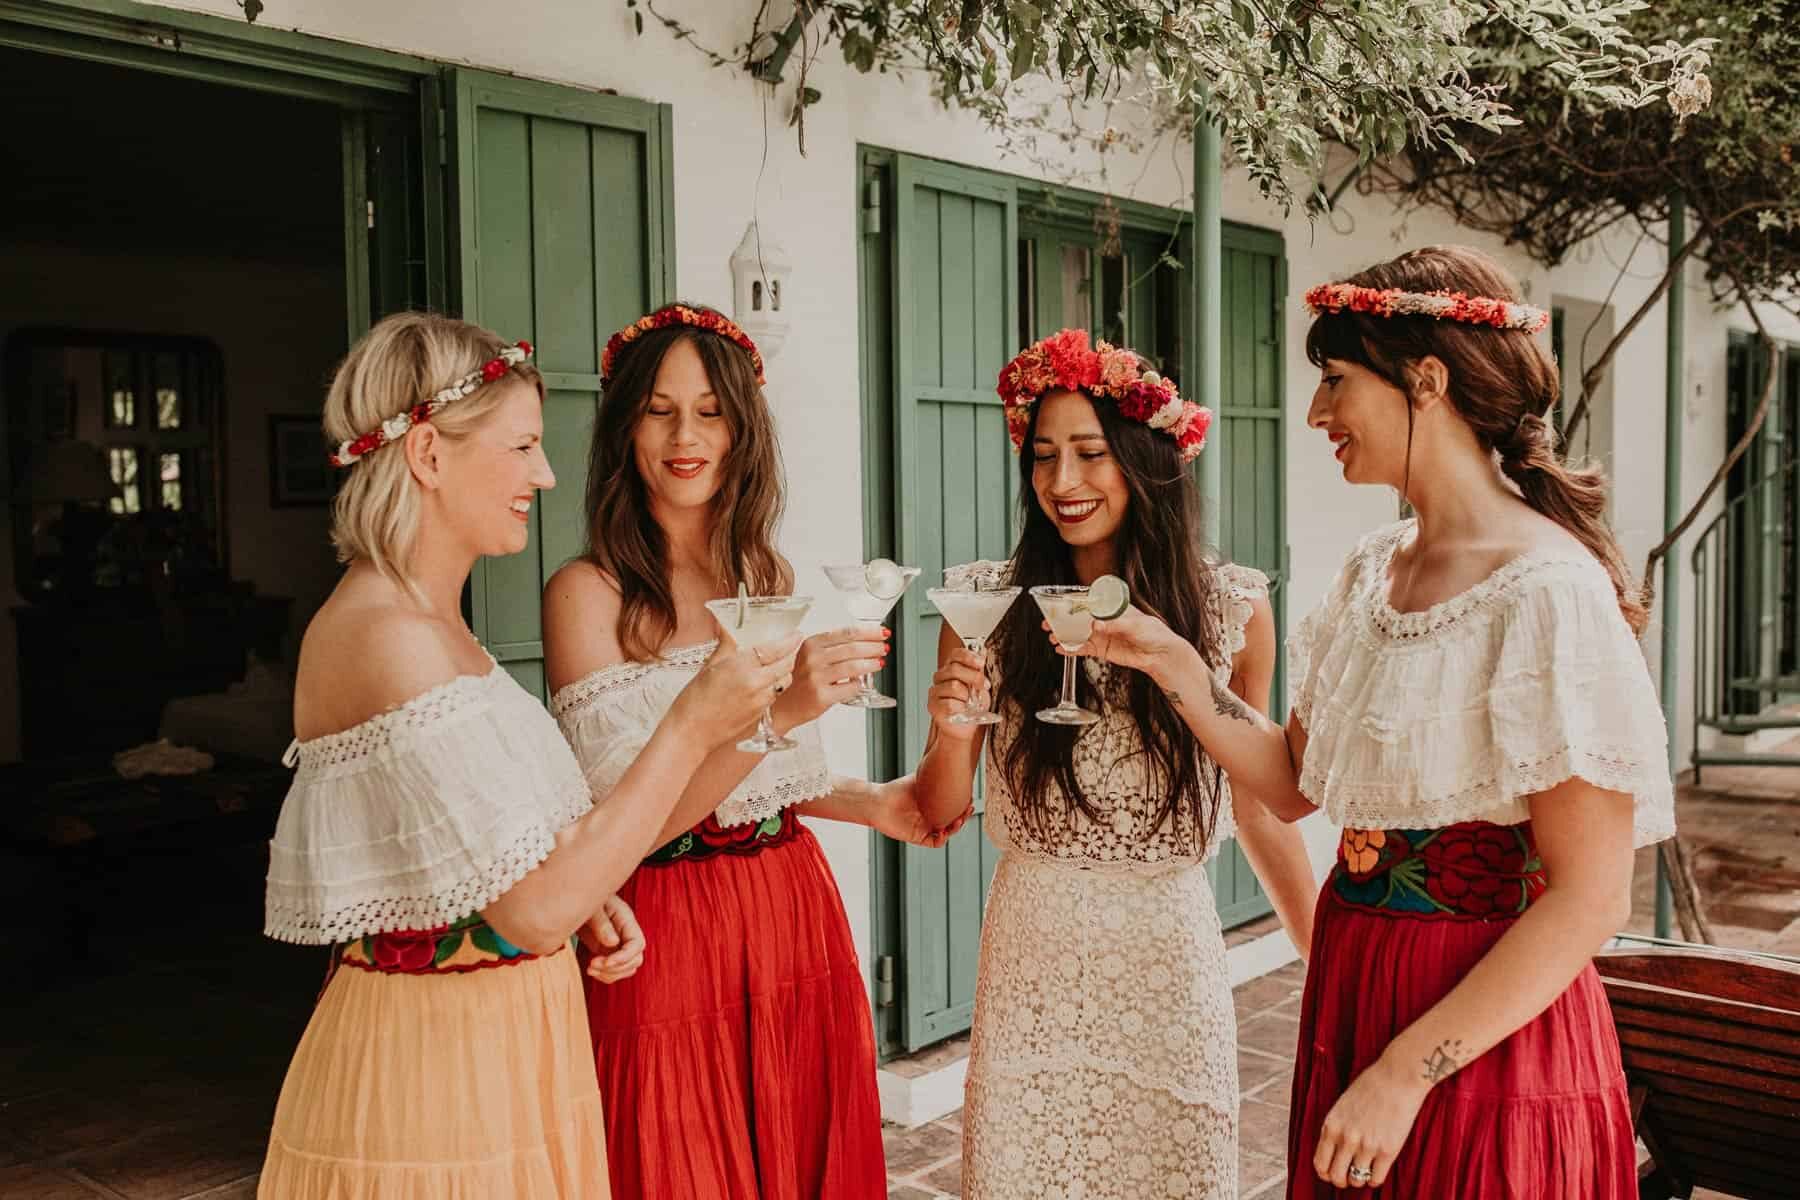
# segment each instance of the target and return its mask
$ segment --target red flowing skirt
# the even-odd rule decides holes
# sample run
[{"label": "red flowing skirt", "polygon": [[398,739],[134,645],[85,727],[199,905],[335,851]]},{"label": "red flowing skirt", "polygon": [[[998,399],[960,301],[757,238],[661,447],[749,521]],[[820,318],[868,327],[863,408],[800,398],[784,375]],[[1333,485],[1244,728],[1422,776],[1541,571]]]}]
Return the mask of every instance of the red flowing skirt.
[{"label": "red flowing skirt", "polygon": [[1459,1200],[1636,1200],[1635,1143],[1615,1028],[1601,983],[1591,965],[1539,1016],[1429,1092],[1383,1187],[1339,1189],[1319,1178],[1313,1164],[1319,1131],[1332,1105],[1360,1072],[1375,1062],[1391,1040],[1448,993],[1491,948],[1545,886],[1529,827],[1468,823],[1438,830],[1345,831],[1337,863],[1318,900],[1312,953],[1302,1004],[1290,1119],[1287,1194],[1290,1200],[1452,1198]]},{"label": "red flowing skirt", "polygon": [[621,891],[645,930],[647,955],[637,975],[613,985],[587,979],[588,1013],[604,1107],[612,1191],[617,1200],[697,1198],[708,1200],[870,1200],[887,1195],[870,1005],[839,892],[816,838],[790,813],[761,825],[723,831],[709,821],[641,865]]}]

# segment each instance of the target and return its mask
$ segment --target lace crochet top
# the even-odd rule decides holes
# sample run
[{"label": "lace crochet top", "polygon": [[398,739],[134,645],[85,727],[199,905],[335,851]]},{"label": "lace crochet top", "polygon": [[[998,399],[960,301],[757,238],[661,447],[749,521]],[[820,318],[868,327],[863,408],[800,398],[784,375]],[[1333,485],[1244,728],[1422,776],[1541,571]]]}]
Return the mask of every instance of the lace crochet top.
[{"label": "lace crochet top", "polygon": [[264,933],[290,942],[332,944],[392,931],[433,929],[475,913],[491,903],[552,852],[555,834],[590,808],[590,792],[576,761],[541,705],[496,663],[484,676],[461,676],[349,729],[290,746],[284,761],[298,768],[282,808],[270,850]]},{"label": "lace crochet top", "polygon": [[[652,663],[624,662],[600,669],[556,691],[550,709],[578,760],[595,795],[605,796],[625,773],[686,684],[697,674],[717,645],[716,641],[675,649]],[[789,732],[800,745],[793,750],[766,755],[715,811],[719,825],[729,827],[763,821],[792,805],[827,794],[832,786],[822,743],[816,724],[806,723]]]},{"label": "lace crochet top", "polygon": [[1472,820],[1512,825],[1530,819],[1528,798],[1573,777],[1634,797],[1634,845],[1662,840],[1675,830],[1664,720],[1639,646],[1624,622],[1609,575],[1594,557],[1576,548],[1534,551],[1514,559],[1470,590],[1421,612],[1399,613],[1388,602],[1389,571],[1397,549],[1411,540],[1416,524],[1407,520],[1363,538],[1320,604],[1300,625],[1289,644],[1293,712],[1309,734],[1299,789],[1337,824],[1357,828],[1436,828]]},{"label": "lace crochet top", "polygon": [[[1099,868],[1161,868],[1205,862],[1234,831],[1229,779],[1219,778],[1219,807],[1210,836],[1202,841],[1188,800],[1177,801],[1171,816],[1160,816],[1167,785],[1151,778],[1151,764],[1130,709],[1126,690],[1131,672],[1085,657],[1079,660],[1089,682],[1102,695],[1101,722],[1081,730],[1074,747],[1074,767],[1085,797],[1101,818],[1097,821],[1066,801],[1054,776],[1045,781],[1046,797],[1053,815],[1067,810],[1066,820],[1054,817],[1047,830],[1035,834],[1021,815],[1005,774],[1005,751],[1036,704],[1006,703],[983,760],[988,799],[986,831],[1006,852]],[[1223,660],[1212,665],[1215,679],[1228,688],[1237,654],[1245,648],[1254,599],[1268,591],[1268,580],[1261,572],[1232,563],[1214,566],[1215,588],[1208,598],[1223,633]],[[1216,768],[1196,746],[1202,783],[1209,785]],[[1046,637],[1044,653],[1054,653]]]}]

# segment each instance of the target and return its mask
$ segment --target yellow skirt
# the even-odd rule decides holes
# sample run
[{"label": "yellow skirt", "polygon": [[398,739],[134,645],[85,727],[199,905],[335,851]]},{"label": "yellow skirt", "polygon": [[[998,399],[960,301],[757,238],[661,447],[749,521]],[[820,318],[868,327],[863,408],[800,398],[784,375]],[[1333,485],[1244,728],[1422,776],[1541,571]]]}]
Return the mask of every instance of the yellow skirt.
[{"label": "yellow skirt", "polygon": [[576,955],[566,949],[546,957],[467,973],[391,974],[346,967],[336,970],[302,1037],[280,1093],[258,1194],[260,1200],[537,1200],[605,1200],[609,1195],[602,1111]]}]

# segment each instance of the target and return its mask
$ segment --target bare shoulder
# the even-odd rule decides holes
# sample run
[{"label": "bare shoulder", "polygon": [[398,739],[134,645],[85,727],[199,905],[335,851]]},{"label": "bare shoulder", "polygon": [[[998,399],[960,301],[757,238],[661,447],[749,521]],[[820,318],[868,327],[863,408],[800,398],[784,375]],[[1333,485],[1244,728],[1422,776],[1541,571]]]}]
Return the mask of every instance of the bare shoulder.
[{"label": "bare shoulder", "polygon": [[617,634],[622,608],[622,594],[616,580],[589,561],[578,559],[560,568],[546,584],[542,599],[543,632],[549,685],[553,692],[595,671],[622,662],[624,657]]},{"label": "bare shoulder", "polygon": [[475,645],[443,622],[398,603],[351,603],[335,600],[320,611],[306,631],[299,656],[294,713],[296,735],[303,740],[349,729],[460,676],[486,672],[492,665],[474,660]]}]

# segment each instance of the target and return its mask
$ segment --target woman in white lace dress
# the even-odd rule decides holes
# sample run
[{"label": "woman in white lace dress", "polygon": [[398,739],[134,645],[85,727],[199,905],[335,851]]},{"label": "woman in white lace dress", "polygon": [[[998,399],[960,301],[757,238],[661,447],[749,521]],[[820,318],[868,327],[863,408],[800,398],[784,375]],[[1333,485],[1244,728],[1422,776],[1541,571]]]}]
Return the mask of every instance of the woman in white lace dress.
[{"label": "woman in white lace dress", "polygon": [[1291,644],[1295,701],[1286,731],[1239,705],[1159,622],[1139,611],[1097,625],[1083,653],[1139,667],[1181,698],[1190,727],[1233,777],[1290,819],[1323,808],[1343,830],[1338,860],[1319,897],[1295,1066],[1288,1177],[1290,1199],[1456,1197],[1460,1200],[1627,1200],[1638,1195],[1630,1102],[1609,1005],[1590,958],[1629,918],[1633,848],[1669,836],[1674,825],[1664,726],[1636,635],[1648,617],[1606,521],[1607,485],[1599,469],[1566,466],[1547,418],[1557,398],[1557,370],[1537,335],[1550,314],[1520,303],[1516,283],[1488,257],[1463,247],[1426,247],[1309,293],[1308,357],[1321,371],[1308,422],[1328,435],[1347,481],[1397,488],[1419,515],[1364,538]]},{"label": "woman in white lace dress", "polygon": [[[1233,791],[1147,675],[1098,665],[1081,679],[1081,702],[1103,718],[1085,730],[1044,724],[1032,713],[1055,701],[1062,669],[1031,600],[1022,597],[1002,620],[985,666],[944,627],[929,704],[934,724],[917,779],[927,820],[966,805],[985,746],[986,830],[1001,849],[983,924],[964,1114],[963,1195],[1038,1200],[1235,1196],[1237,1184],[1237,1050],[1223,939],[1204,863],[1234,828],[1298,946],[1307,947],[1313,876],[1297,834]],[[985,569],[1018,585],[1083,582],[1113,573],[1192,642],[1220,682],[1259,708],[1265,707],[1273,668],[1273,620],[1264,577],[1251,569],[1205,562],[1198,541],[1198,495],[1186,465],[1202,446],[1209,413],[1185,404],[1130,351],[1089,347],[1086,332],[1068,330],[1022,353],[1000,376],[1015,448],[1024,445],[1021,538],[1010,562],[950,573],[952,587]],[[1000,722],[990,727],[946,720],[991,686]]]},{"label": "woman in white lace dress", "polygon": [[[814,635],[801,648],[793,682],[773,708],[774,726],[800,745],[767,756],[695,746],[696,773],[663,823],[654,850],[623,888],[652,948],[642,973],[615,986],[589,986],[589,1016],[607,1112],[609,1156],[615,1195],[624,1198],[706,1197],[710,1200],[872,1200],[886,1195],[871,1013],[840,895],[816,838],[797,818],[802,813],[874,826],[891,835],[936,845],[961,822],[954,813],[935,834],[921,826],[907,779],[880,786],[830,776],[814,720],[885,660],[886,629],[864,626]],[[612,339],[601,362],[605,397],[596,418],[589,474],[590,553],[559,571],[545,591],[545,632],[554,711],[596,793],[605,794],[634,759],[713,646],[715,624],[704,603],[747,586],[752,594],[790,594],[793,572],[773,547],[783,488],[772,416],[761,391],[761,357],[742,330],[713,310],[676,304],[641,319]]]},{"label": "woman in white lace dress", "polygon": [[477,557],[523,550],[536,493],[555,482],[542,449],[542,383],[526,343],[508,346],[489,332],[450,318],[406,313],[383,320],[349,353],[324,405],[324,430],[341,444],[332,462],[349,472],[334,509],[333,538],[348,570],[308,627],[300,656],[290,763],[298,767],[271,845],[265,932],[279,940],[333,946],[333,971],[295,1053],[277,1104],[258,1194],[268,1200],[606,1197],[602,1116],[571,937],[579,930],[602,951],[591,968],[607,980],[630,976],[644,950],[635,922],[613,894],[652,840],[703,750],[732,736],[790,674],[793,653],[762,666],[749,653],[715,655],[617,782],[618,803],[591,808],[588,784],[548,715],[478,644],[461,617],[461,592]]}]

